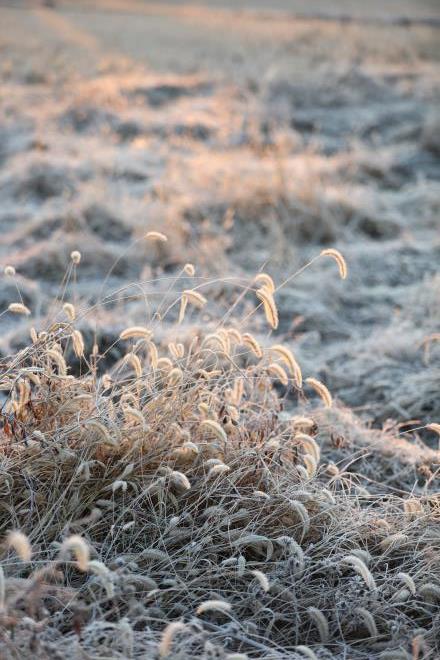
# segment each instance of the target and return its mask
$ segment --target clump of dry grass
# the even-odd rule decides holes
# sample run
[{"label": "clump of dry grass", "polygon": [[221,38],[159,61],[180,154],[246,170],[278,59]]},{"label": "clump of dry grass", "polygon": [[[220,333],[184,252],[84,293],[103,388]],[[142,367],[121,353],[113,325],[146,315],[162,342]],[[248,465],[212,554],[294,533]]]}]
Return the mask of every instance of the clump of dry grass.
[{"label": "clump of dry grass", "polygon": [[[5,657],[145,657],[196,658],[407,657],[417,645],[419,657],[434,658],[440,649],[436,633],[440,587],[438,512],[430,503],[433,479],[426,479],[422,495],[394,487],[380,493],[350,467],[357,458],[349,439],[336,441],[332,434],[346,420],[325,385],[311,376],[305,380],[323,400],[324,408],[309,409],[303,392],[301,368],[289,348],[279,343],[266,347],[236,325],[219,324],[203,333],[181,330],[175,342],[155,341],[155,323],[127,327],[118,335],[126,355],[107,372],[102,373],[99,346],[88,347],[77,325],[80,315],[64,303],[69,322],[55,322],[42,332],[32,331],[32,344],[9,359],[2,369],[1,386],[7,397],[2,415],[0,488],[1,494],[0,638]],[[276,328],[275,284],[261,276],[256,280],[269,325]],[[188,304],[203,314],[210,301],[197,288],[184,290],[176,302],[181,322]],[[68,358],[70,346],[85,368],[76,376],[71,373]],[[303,410],[287,412],[285,404],[299,395]]]}]

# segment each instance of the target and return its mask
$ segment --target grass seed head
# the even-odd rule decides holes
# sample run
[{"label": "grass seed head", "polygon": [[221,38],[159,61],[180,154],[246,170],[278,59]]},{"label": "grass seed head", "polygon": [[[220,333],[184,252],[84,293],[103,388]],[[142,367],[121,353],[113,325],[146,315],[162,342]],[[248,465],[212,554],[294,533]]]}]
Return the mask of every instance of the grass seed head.
[{"label": "grass seed head", "polygon": [[31,314],[31,312],[29,308],[25,305],[21,303],[10,303],[8,307],[9,311],[15,314],[25,315],[27,316]]},{"label": "grass seed head", "polygon": [[28,562],[31,560],[32,552],[31,545],[27,536],[21,532],[17,530],[13,530],[8,533],[6,539],[6,543],[9,548],[13,548],[22,561]]},{"label": "grass seed head", "polygon": [[308,377],[305,382],[312,387],[315,391],[321,398],[325,406],[329,408],[332,407],[332,397],[327,387],[320,381],[314,378]]},{"label": "grass seed head", "polygon": [[346,279],[348,272],[347,265],[345,260],[343,256],[338,250],[334,249],[326,249],[321,251],[320,256],[327,256],[332,258],[337,264],[339,272],[341,279]]},{"label": "grass seed head", "polygon": [[232,607],[230,603],[226,601],[222,600],[208,600],[203,602],[198,606],[196,611],[197,615],[203,614],[209,612],[214,612],[227,613],[231,611]]},{"label": "grass seed head", "polygon": [[167,236],[164,234],[160,232],[156,231],[150,231],[146,233],[145,238],[148,240],[159,242],[167,242],[168,240]]},{"label": "grass seed head", "polygon": [[60,549],[60,558],[64,558],[70,551],[75,557],[79,570],[83,572],[87,571],[90,557],[89,547],[83,538],[78,535],[72,535],[64,540]]}]

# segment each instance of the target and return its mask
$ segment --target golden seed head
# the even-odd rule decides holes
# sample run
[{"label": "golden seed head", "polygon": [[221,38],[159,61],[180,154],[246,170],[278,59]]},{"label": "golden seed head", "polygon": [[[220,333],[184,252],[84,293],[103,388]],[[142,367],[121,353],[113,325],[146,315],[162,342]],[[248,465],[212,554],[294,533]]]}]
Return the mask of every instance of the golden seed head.
[{"label": "golden seed head", "polygon": [[13,313],[17,314],[26,315],[30,315],[31,313],[30,309],[28,307],[21,303],[12,303],[8,306],[8,310]]},{"label": "golden seed head", "polygon": [[74,305],[70,303],[66,302],[63,306],[63,309],[66,314],[71,321],[75,320],[76,316],[76,313]]},{"label": "golden seed head", "polygon": [[22,561],[30,561],[32,555],[32,551],[30,543],[26,535],[21,532],[17,530],[9,532],[7,536],[6,542],[8,547],[14,549]]},{"label": "golden seed head", "polygon": [[348,272],[347,265],[344,257],[338,250],[334,249],[326,249],[321,251],[320,256],[328,256],[334,259],[337,264],[339,272],[341,279],[346,279]]},{"label": "golden seed head", "polygon": [[167,236],[160,232],[156,231],[149,231],[145,236],[146,239],[159,242],[165,242],[168,240]]}]

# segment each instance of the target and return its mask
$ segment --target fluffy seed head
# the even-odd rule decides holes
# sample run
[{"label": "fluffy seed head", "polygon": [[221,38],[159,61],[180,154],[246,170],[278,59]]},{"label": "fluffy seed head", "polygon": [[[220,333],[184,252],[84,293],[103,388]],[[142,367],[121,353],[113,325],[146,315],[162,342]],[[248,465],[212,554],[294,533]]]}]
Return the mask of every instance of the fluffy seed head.
[{"label": "fluffy seed head", "polygon": [[291,351],[286,347],[282,345],[278,344],[271,347],[269,351],[275,352],[285,363],[288,366],[290,374],[292,375],[295,380],[297,387],[300,388],[302,387],[302,374],[301,369],[298,363],[294,357]]},{"label": "fluffy seed head", "polygon": [[7,535],[6,542],[8,547],[14,549],[22,561],[30,561],[32,555],[32,551],[30,543],[26,535],[21,532],[17,530],[12,530]]},{"label": "fluffy seed head", "polygon": [[261,359],[263,356],[263,352],[259,344],[253,335],[249,333],[244,333],[242,336],[242,344],[250,348],[257,358]]},{"label": "fluffy seed head", "polygon": [[200,428],[204,430],[209,431],[213,434],[220,440],[226,443],[228,439],[226,433],[219,423],[214,420],[206,419],[201,422]]},{"label": "fluffy seed head", "polygon": [[286,372],[280,364],[276,363],[271,363],[267,368],[267,373],[271,376],[277,379],[286,387],[288,386],[289,382],[288,376]]},{"label": "fluffy seed head", "polygon": [[378,635],[376,624],[373,616],[366,608],[359,607],[354,610],[358,614],[362,620],[369,633],[371,638],[375,639]]},{"label": "fluffy seed head", "polygon": [[188,289],[183,292],[183,296],[187,298],[188,302],[189,302],[193,305],[198,308],[202,308],[207,303],[207,299],[199,292],[192,289]]},{"label": "fluffy seed head", "polygon": [[78,535],[73,535],[65,539],[60,549],[60,556],[63,557],[70,551],[75,557],[79,571],[87,571],[90,553],[89,552],[89,548],[86,542]]},{"label": "fluffy seed head", "polygon": [[159,645],[159,657],[166,657],[170,653],[175,635],[179,632],[186,630],[186,626],[183,622],[175,621],[168,624],[165,628],[162,634],[161,641]]},{"label": "fluffy seed head", "polygon": [[256,291],[256,295],[258,299],[262,301],[266,319],[272,329],[277,329],[279,322],[278,313],[274,298],[273,297],[273,293],[266,285]]},{"label": "fluffy seed head", "polygon": [[124,358],[125,363],[131,367],[134,371],[136,375],[137,379],[140,379],[142,375],[142,365],[140,360],[138,356],[134,353],[130,351]]},{"label": "fluffy seed head", "polygon": [[342,254],[338,250],[334,249],[326,249],[321,251],[320,256],[328,256],[334,259],[337,264],[339,271],[340,276],[342,279],[346,279],[348,271],[346,262]]},{"label": "fluffy seed head", "polygon": [[186,475],[178,471],[172,471],[170,475],[170,478],[173,483],[180,488],[184,490],[190,490],[191,488],[191,484]]},{"label": "fluffy seed head", "polygon": [[81,259],[81,253],[78,251],[76,250],[71,252],[70,257],[73,263],[73,264],[77,265],[80,263]]},{"label": "fluffy seed head", "polygon": [[46,354],[50,359],[54,363],[55,363],[58,369],[59,376],[65,376],[67,373],[67,366],[65,361],[63,357],[57,349],[54,348],[46,350]]},{"label": "fluffy seed head", "polygon": [[313,607],[308,607],[307,611],[311,620],[314,622],[318,630],[322,644],[327,644],[329,637],[329,629],[328,622],[325,616],[322,611],[317,608]]},{"label": "fluffy seed head", "polygon": [[85,428],[89,429],[95,433],[104,443],[113,446],[117,446],[117,442],[112,438],[109,432],[106,427],[102,423],[97,420],[92,420],[85,421]]},{"label": "fluffy seed head", "polygon": [[74,330],[72,334],[72,341],[74,352],[77,357],[82,357],[84,354],[84,348],[85,350],[84,342],[82,334],[79,330]]},{"label": "fluffy seed head", "polygon": [[264,273],[258,273],[254,280],[254,282],[261,286],[265,286],[272,294],[275,292],[275,285],[273,280],[268,274]]},{"label": "fluffy seed head", "polygon": [[314,378],[308,377],[305,382],[312,387],[315,391],[321,398],[326,407],[330,408],[332,405],[332,397],[327,387],[320,381]]},{"label": "fluffy seed head", "polygon": [[26,315],[30,315],[31,313],[30,309],[28,307],[21,303],[12,303],[8,305],[8,310],[13,313],[17,314]]},{"label": "fluffy seed head", "polygon": [[217,464],[219,465],[214,465],[209,471],[207,477],[208,479],[212,478],[221,474],[225,474],[229,472],[231,468],[227,465],[223,464]]},{"label": "fluffy seed head", "polygon": [[66,302],[63,306],[63,309],[67,316],[71,321],[75,320],[76,316],[76,311],[74,305],[70,303]]},{"label": "fluffy seed head", "polygon": [[15,268],[12,266],[9,265],[5,267],[4,272],[6,276],[13,277],[16,273]]},{"label": "fluffy seed head", "polygon": [[160,232],[156,231],[149,231],[145,236],[146,239],[159,242],[167,242],[168,239],[167,236]]},{"label": "fluffy seed head", "polygon": [[311,436],[304,433],[297,433],[295,437],[301,444],[306,453],[310,455],[314,458],[317,463],[320,459],[320,449],[315,439]]},{"label": "fluffy seed head", "polygon": [[375,590],[376,586],[375,581],[370,571],[362,559],[356,556],[352,555],[348,555],[342,559],[342,562],[351,565],[354,569],[364,580],[367,586],[371,590]]},{"label": "fluffy seed head", "polygon": [[270,589],[270,584],[268,579],[265,573],[259,570],[252,570],[251,573],[255,576],[264,592],[268,592]]},{"label": "fluffy seed head", "polygon": [[187,275],[191,277],[195,275],[195,268],[193,264],[189,263],[186,263],[184,267],[184,271]]},{"label": "fluffy seed head", "polygon": [[140,338],[150,339],[152,335],[152,332],[146,328],[141,326],[131,326],[122,331],[119,336],[120,340],[126,340],[131,338],[142,337]]},{"label": "fluffy seed head", "polygon": [[232,608],[231,604],[226,601],[220,600],[208,600],[201,603],[198,607],[196,611],[198,615],[208,612],[213,611],[224,613],[230,612]]}]

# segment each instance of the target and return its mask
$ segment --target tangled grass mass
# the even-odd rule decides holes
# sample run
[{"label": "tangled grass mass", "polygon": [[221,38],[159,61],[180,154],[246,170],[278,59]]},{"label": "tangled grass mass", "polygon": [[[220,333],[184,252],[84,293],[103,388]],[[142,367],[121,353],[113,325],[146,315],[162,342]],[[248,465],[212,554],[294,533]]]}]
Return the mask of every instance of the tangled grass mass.
[{"label": "tangled grass mass", "polygon": [[[434,484],[438,484],[439,452],[414,446],[390,429],[389,435],[365,427],[333,399],[327,387],[311,375],[303,380],[300,364],[286,345],[260,341],[245,329],[263,318],[270,328],[277,327],[277,287],[269,275],[259,272],[254,281],[229,283],[236,298],[225,315],[219,315],[207,292],[213,282],[196,283],[195,267],[188,263],[170,287],[168,281],[155,309],[150,309],[148,325],[123,328],[117,341],[126,353],[107,370],[109,348],[102,352],[98,341],[87,342],[79,327],[99,309],[80,309],[64,299],[54,301],[54,321],[43,331],[30,326],[30,343],[2,364],[1,387],[7,398],[2,410],[0,527],[2,535],[0,586],[1,645],[4,658],[313,658],[436,658],[440,650],[440,501]],[[82,256],[75,250],[63,286],[74,283]],[[348,276],[345,260],[337,250],[325,250],[321,256],[334,258],[342,278]],[[31,314],[22,303],[11,303],[8,313]],[[161,333],[173,317],[173,342]],[[206,314],[203,330],[198,316]],[[6,276],[16,278],[13,267]]]}]

